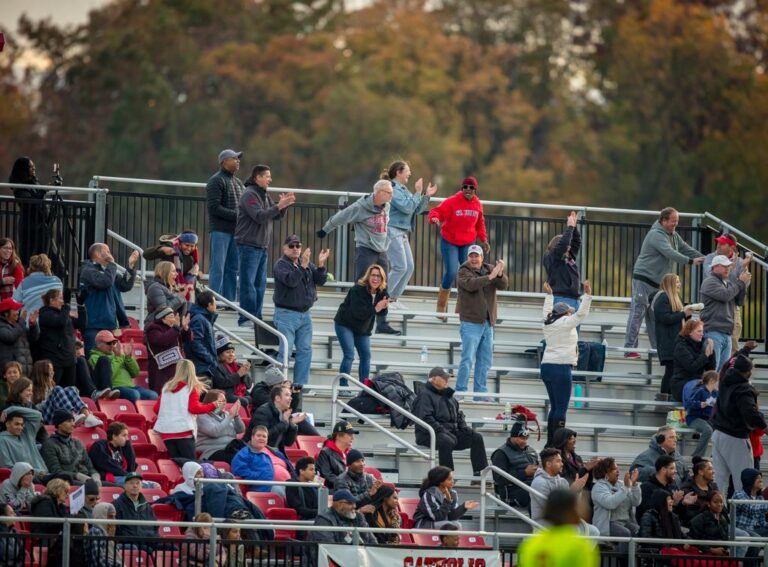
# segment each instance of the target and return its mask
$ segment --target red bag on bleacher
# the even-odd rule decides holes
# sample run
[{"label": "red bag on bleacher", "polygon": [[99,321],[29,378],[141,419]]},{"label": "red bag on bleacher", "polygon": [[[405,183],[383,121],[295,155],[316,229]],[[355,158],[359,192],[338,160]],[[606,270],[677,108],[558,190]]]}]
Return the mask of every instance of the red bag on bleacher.
[{"label": "red bag on bleacher", "polygon": [[524,405],[516,405],[511,408],[511,415],[520,415],[524,417],[526,421],[526,428],[531,429],[529,422],[533,422],[536,424],[537,440],[540,440],[541,436],[541,430],[540,425],[538,421],[536,413],[535,413]]}]

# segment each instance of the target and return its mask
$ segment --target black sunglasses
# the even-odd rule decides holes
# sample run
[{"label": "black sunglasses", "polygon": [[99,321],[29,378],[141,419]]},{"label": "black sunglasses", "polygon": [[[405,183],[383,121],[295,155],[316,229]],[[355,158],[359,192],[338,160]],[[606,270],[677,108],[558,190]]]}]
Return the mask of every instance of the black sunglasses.
[{"label": "black sunglasses", "polygon": [[462,188],[464,190],[469,190],[476,191],[477,189],[475,186],[471,185],[463,185]]},{"label": "black sunglasses", "polygon": [[291,249],[300,249],[302,245],[299,243],[291,243],[293,244],[288,244],[287,247]]}]

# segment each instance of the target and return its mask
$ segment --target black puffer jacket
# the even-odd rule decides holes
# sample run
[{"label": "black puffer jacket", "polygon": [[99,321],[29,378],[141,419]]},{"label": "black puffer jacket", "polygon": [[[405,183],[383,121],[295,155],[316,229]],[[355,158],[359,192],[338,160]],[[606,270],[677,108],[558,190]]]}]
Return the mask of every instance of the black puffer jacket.
[{"label": "black puffer jacket", "polygon": [[[391,372],[378,375],[372,379],[372,388],[389,400],[407,411],[412,412],[413,405],[416,398],[415,393],[408,388],[401,374],[397,372]],[[413,422],[402,414],[396,411],[390,412],[391,426],[400,429],[405,429]]]},{"label": "black puffer jacket", "polygon": [[245,439],[251,439],[254,430],[256,426],[261,425],[265,426],[269,431],[268,445],[284,451],[286,447],[291,446],[296,440],[298,429],[296,424],[283,420],[278,408],[271,401],[257,408],[253,413],[247,430],[244,436]]},{"label": "black puffer jacket", "polygon": [[[581,246],[580,234],[577,227],[567,227],[555,247],[544,255],[542,262],[547,274],[547,281],[552,288],[553,294],[578,299],[580,295],[580,273],[576,258]],[[566,251],[570,245],[570,252],[566,257]]]},{"label": "black puffer jacket", "polygon": [[661,290],[654,293],[651,297],[651,307],[655,321],[655,328],[658,358],[661,362],[672,361],[674,357],[675,343],[682,327],[682,323],[691,317],[686,317],[683,311],[673,311],[667,293]]},{"label": "black puffer jacket", "polygon": [[674,351],[674,367],[671,384],[672,397],[677,401],[682,402],[682,391],[685,384],[690,380],[699,379],[705,371],[715,369],[716,361],[714,351],[708,358],[705,353],[705,347],[706,341],[696,341],[688,337],[678,336],[675,342]]},{"label": "black puffer jacket", "polygon": [[0,368],[4,367],[7,362],[16,361],[20,363],[22,367],[22,376],[29,376],[32,370],[33,358],[31,353],[30,344],[36,342],[39,336],[39,328],[36,324],[28,328],[23,320],[19,319],[16,323],[12,323],[4,317],[0,317]]},{"label": "black puffer jacket", "polygon": [[75,328],[84,331],[87,327],[87,318],[85,306],[80,305],[78,309],[78,319],[73,320],[67,308],[57,309],[50,306],[45,306],[40,309],[38,323],[40,334],[36,346],[38,359],[50,359],[55,367],[67,368],[75,366],[77,358],[75,351]]},{"label": "black puffer jacket", "polygon": [[[455,434],[460,430],[468,429],[463,412],[460,411],[458,402],[453,396],[455,391],[449,387],[438,391],[431,383],[427,383],[415,399],[412,413],[432,427],[436,434],[444,433]],[[429,447],[430,439],[428,431],[416,424],[415,429],[415,436],[417,444]]]},{"label": "black puffer jacket", "polygon": [[719,393],[712,422],[713,428],[734,437],[744,439],[748,438],[750,431],[754,429],[768,429],[765,418],[759,410],[757,399],[758,393],[750,383],[748,378],[732,367],[727,371],[724,379],[720,382]]}]

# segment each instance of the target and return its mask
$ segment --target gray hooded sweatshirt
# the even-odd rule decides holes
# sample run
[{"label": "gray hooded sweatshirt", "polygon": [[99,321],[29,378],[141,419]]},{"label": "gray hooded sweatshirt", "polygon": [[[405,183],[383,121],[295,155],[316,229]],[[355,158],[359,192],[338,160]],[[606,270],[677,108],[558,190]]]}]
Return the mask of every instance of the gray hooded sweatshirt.
[{"label": "gray hooded sweatshirt", "polygon": [[3,482],[0,488],[0,493],[3,502],[8,504],[13,508],[16,513],[29,511],[29,506],[33,498],[38,494],[34,488],[34,484],[28,487],[24,488],[19,487],[19,483],[24,475],[25,475],[34,469],[29,463],[23,462],[16,462],[12,469],[10,477]]},{"label": "gray hooded sweatshirt", "polygon": [[643,241],[640,253],[634,265],[633,274],[634,279],[647,280],[647,283],[654,283],[657,288],[665,274],[675,272],[675,264],[689,264],[693,258],[703,256],[702,254],[687,244],[677,232],[669,234],[657,220],[653,225]]},{"label": "gray hooded sweatshirt", "polygon": [[[656,440],[656,435],[653,435],[650,440],[648,449],[638,455],[632,463],[630,467],[630,471],[640,468],[639,479],[640,482],[646,482],[656,474],[655,465],[656,459],[660,456],[667,454],[660,446]],[[684,461],[679,452],[675,451],[669,455],[675,460],[676,466],[676,482],[679,486],[688,476],[688,471]]]},{"label": "gray hooded sweatshirt", "polygon": [[543,495],[543,499],[533,494],[531,496],[531,519],[537,522],[542,521],[546,499],[551,492],[557,489],[569,489],[569,485],[568,481],[559,475],[553,476],[549,475],[543,468],[539,468],[536,472],[530,487]]},{"label": "gray hooded sweatshirt", "polygon": [[361,198],[332,216],[325,224],[322,230],[327,233],[345,224],[354,224],[356,246],[368,248],[377,252],[386,252],[389,245],[387,230],[389,215],[389,203],[380,207],[374,204],[372,194]]}]

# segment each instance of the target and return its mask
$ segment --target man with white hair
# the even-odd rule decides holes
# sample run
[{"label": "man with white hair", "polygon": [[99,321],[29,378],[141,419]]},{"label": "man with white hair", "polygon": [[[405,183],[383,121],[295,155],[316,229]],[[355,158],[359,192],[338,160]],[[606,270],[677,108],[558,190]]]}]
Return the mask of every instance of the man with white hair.
[{"label": "man with white hair", "polygon": [[[321,230],[317,231],[317,236],[322,239],[330,232],[339,227],[351,223],[354,227],[356,248],[355,253],[355,280],[361,279],[370,265],[377,264],[383,267],[385,272],[389,272],[390,266],[387,252],[390,242],[387,230],[389,218],[389,208],[393,193],[392,183],[388,180],[379,180],[374,184],[372,194],[364,196],[335,214],[327,221]],[[400,335],[400,332],[392,328],[386,320],[386,315],[377,315],[376,333]]]},{"label": "man with white hair", "polygon": [[701,319],[704,323],[705,339],[711,338],[715,346],[716,368],[718,372],[731,355],[731,337],[734,327],[736,305],[743,302],[747,287],[751,281],[751,273],[745,269],[741,272],[735,282],[728,277],[734,262],[725,255],[717,255],[711,261],[711,274],[703,280],[700,290],[700,299],[704,304],[704,308],[701,313]]}]

